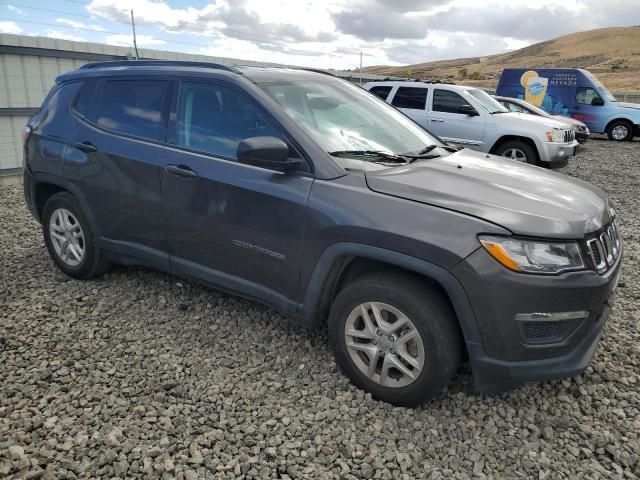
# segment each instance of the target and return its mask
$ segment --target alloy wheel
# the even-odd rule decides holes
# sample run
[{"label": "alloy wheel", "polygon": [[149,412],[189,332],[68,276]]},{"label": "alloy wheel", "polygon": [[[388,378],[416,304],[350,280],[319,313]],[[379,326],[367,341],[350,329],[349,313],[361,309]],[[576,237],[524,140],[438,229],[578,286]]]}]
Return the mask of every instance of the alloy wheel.
[{"label": "alloy wheel", "polygon": [[421,336],[413,322],[404,314],[393,306],[379,302],[368,302],[359,305],[352,310],[345,323],[344,333],[347,350],[351,359],[360,371],[371,380],[386,387],[398,388],[408,386],[417,379],[424,367],[425,361],[425,352]]},{"label": "alloy wheel", "polygon": [[509,148],[502,153],[502,156],[508,158],[518,161],[523,162],[527,162],[527,158],[525,153],[521,150],[517,148]]},{"label": "alloy wheel", "polygon": [[50,238],[55,252],[62,261],[69,266],[75,267],[81,264],[84,258],[85,252],[85,243],[84,234],[80,224],[76,217],[68,210],[62,208],[55,209],[50,217],[49,226]]}]

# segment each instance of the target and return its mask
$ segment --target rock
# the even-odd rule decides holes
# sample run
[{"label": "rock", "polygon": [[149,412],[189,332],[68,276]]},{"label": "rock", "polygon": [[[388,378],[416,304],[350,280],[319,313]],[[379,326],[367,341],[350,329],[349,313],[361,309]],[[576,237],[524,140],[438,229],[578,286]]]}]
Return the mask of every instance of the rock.
[{"label": "rock", "polygon": [[10,458],[13,460],[21,460],[25,458],[25,453],[23,447],[17,445],[13,445],[8,448],[9,459]]}]

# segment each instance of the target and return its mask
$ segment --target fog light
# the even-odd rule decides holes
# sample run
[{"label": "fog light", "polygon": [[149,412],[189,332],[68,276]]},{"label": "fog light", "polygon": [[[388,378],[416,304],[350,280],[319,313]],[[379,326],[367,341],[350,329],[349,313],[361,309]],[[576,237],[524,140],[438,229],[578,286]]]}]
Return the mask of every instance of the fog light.
[{"label": "fog light", "polygon": [[565,153],[565,152],[561,150],[558,154],[560,156],[558,157],[563,157]]},{"label": "fog light", "polygon": [[571,311],[569,312],[543,312],[521,313],[515,314],[515,320],[520,321],[538,321],[536,322],[545,321],[562,321],[588,318],[589,312],[587,311]]}]

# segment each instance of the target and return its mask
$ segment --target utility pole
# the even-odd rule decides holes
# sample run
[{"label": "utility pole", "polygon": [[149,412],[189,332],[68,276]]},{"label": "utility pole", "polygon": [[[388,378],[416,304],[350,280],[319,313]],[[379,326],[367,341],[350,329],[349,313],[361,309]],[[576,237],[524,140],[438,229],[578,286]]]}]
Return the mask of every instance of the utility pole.
[{"label": "utility pole", "polygon": [[360,84],[362,87],[362,67],[363,53],[361,50],[360,55],[360,63],[359,67],[360,79]]},{"label": "utility pole", "polygon": [[131,21],[133,33],[133,40],[136,58],[138,61],[139,57],[137,46],[136,34],[134,16],[133,10],[132,9],[130,10],[131,16]]}]

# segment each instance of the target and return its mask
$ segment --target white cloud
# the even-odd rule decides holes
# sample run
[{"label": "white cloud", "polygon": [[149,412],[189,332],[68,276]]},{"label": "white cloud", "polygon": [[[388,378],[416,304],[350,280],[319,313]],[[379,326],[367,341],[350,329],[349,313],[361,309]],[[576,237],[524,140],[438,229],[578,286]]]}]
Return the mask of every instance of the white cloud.
[{"label": "white cloud", "polygon": [[0,33],[19,34],[23,32],[22,28],[15,22],[13,21],[0,21]]},{"label": "white cloud", "polygon": [[[105,43],[112,45],[118,46],[133,47],[133,39],[132,35],[126,34],[114,34],[105,36]],[[154,36],[142,35],[137,35],[136,38],[138,47],[145,46],[152,46],[165,45],[167,42],[163,40],[152,37]]]},{"label": "white cloud", "polygon": [[74,20],[63,18],[58,18],[54,21],[57,23],[71,27],[75,29],[96,31],[97,32],[105,32],[106,30],[105,28],[98,25],[88,25]]},{"label": "white cloud", "polygon": [[56,39],[67,40],[71,41],[84,42],[87,40],[83,37],[79,36],[60,31],[56,30],[48,29],[46,32],[46,37]]},{"label": "white cloud", "polygon": [[25,16],[27,14],[21,9],[13,5],[9,4],[8,3],[7,8],[8,10],[14,13]]},{"label": "white cloud", "polygon": [[[607,9],[603,10],[598,0],[469,0],[220,0],[199,3],[203,7],[186,6],[178,8],[169,0],[91,0],[85,8],[94,18],[125,23],[130,22],[130,9],[134,10],[137,25],[160,30],[156,35],[147,37],[148,45],[171,44],[171,38],[193,44],[193,51],[235,58],[321,67],[353,68],[358,66],[360,50],[365,52],[364,65],[410,63],[417,63],[450,58],[487,55],[511,50],[561,35],[592,28],[640,24],[640,12],[636,0],[608,0]],[[124,35],[106,37],[113,43],[131,45],[131,40]]]}]

